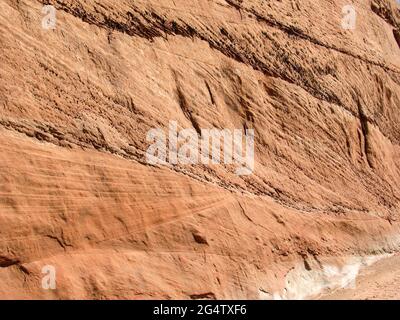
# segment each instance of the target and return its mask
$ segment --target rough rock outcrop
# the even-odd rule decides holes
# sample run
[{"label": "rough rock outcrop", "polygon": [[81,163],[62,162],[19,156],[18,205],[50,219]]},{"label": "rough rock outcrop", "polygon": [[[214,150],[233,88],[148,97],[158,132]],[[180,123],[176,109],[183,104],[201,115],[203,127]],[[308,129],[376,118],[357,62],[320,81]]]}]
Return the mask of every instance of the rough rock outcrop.
[{"label": "rough rock outcrop", "polygon": [[[258,298],[282,289],[284,276],[299,261],[333,256],[374,254],[396,250],[399,242],[400,159],[400,12],[394,0],[354,0],[357,17],[355,30],[346,30],[341,27],[343,1],[281,0],[189,0],[1,0],[0,5],[0,298],[130,298],[137,299]],[[230,165],[197,165],[153,166],[146,162],[147,134],[152,127],[168,130],[169,121],[176,121],[181,128],[255,129],[255,169],[252,175],[238,176]],[[52,5],[58,10],[55,30],[42,29],[42,5]],[[57,270],[57,289],[42,289],[42,267],[52,265]]]}]

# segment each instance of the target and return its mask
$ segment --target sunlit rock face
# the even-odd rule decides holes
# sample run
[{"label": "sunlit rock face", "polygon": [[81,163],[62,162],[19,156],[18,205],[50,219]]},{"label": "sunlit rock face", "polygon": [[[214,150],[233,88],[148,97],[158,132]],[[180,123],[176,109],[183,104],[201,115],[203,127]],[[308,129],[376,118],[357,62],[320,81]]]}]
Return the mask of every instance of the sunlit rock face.
[{"label": "sunlit rock face", "polygon": [[[302,261],[313,261],[307,269],[317,266],[319,260],[329,257],[374,255],[397,250],[400,186],[400,22],[399,5],[393,0],[352,1],[266,0],[118,0],[1,0],[0,13],[0,298],[93,299],[257,299],[283,290],[287,273]],[[234,135],[240,131],[244,161],[235,162],[236,149],[231,144],[232,162],[225,161],[226,143],[219,144],[221,161],[200,161],[202,132],[214,129]],[[149,161],[149,150],[157,141],[165,142],[165,163]],[[187,163],[181,159],[194,143],[199,153]],[[253,151],[245,155],[244,139],[254,132]],[[176,136],[169,135],[171,123],[176,125]],[[151,136],[150,132],[163,132],[164,136]]]}]

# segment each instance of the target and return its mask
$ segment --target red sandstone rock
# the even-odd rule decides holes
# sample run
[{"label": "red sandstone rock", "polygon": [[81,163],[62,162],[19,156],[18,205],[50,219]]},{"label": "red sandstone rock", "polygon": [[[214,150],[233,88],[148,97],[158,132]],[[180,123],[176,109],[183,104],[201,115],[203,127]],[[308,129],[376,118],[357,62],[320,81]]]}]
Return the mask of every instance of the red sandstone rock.
[{"label": "red sandstone rock", "polygon": [[[400,123],[400,84],[399,11],[391,0],[356,0],[357,22],[354,31],[341,28],[343,1],[181,0],[73,0],[1,0],[0,8],[0,298],[93,299],[260,298],[260,292],[274,292],[282,287],[285,274],[297,263],[309,258],[395,251],[398,246]],[[183,128],[255,129],[255,169],[252,175],[238,176],[230,165],[151,166],[146,162],[147,132],[153,128],[168,130],[168,122],[174,120]],[[57,24],[54,30],[42,29],[42,6],[49,3],[57,9]],[[56,267],[57,290],[42,289],[42,268],[47,265]]]}]

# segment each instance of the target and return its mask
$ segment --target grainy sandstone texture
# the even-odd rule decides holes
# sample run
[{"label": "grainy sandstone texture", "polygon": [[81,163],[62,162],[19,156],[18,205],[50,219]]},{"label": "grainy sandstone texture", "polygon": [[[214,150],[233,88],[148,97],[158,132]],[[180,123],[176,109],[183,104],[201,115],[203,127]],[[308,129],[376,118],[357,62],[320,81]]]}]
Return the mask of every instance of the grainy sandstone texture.
[{"label": "grainy sandstone texture", "polygon": [[[357,12],[356,30],[345,30],[341,27],[343,0],[47,0],[0,0],[0,298],[91,299],[200,299],[256,299],[282,289],[284,276],[296,263],[331,256],[374,254],[396,250],[399,243],[400,175],[400,12],[394,0],[352,0]],[[145,162],[146,134],[152,128],[167,129],[170,120],[177,121],[182,128],[250,128],[255,130],[255,169],[253,175],[237,176],[233,167],[224,165],[150,166]],[[57,290],[44,290],[41,286],[42,268],[51,264],[57,269]],[[46,3],[58,9],[56,30],[42,29],[42,8]]]}]

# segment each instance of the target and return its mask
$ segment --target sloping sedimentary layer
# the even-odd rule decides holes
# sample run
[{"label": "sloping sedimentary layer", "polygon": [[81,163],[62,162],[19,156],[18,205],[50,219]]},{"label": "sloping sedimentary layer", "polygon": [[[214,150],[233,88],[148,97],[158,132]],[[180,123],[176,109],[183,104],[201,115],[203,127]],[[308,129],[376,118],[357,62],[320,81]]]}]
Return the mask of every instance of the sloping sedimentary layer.
[{"label": "sloping sedimentary layer", "polygon": [[[341,25],[343,1],[179,0],[68,1],[2,0],[0,6],[0,298],[259,298],[283,289],[285,276],[298,262],[314,267],[324,257],[374,254],[396,251],[398,244],[400,125],[400,14],[393,1],[355,1],[357,22],[355,30],[344,30]],[[255,168],[252,175],[237,176],[233,167],[224,165],[150,166],[144,156],[147,147],[146,134],[152,128],[168,130],[169,121],[177,121],[181,128],[255,129]],[[51,264],[57,269],[57,290],[44,290],[41,286],[42,268]],[[42,6],[51,3],[57,10],[56,30],[42,29]]]}]

